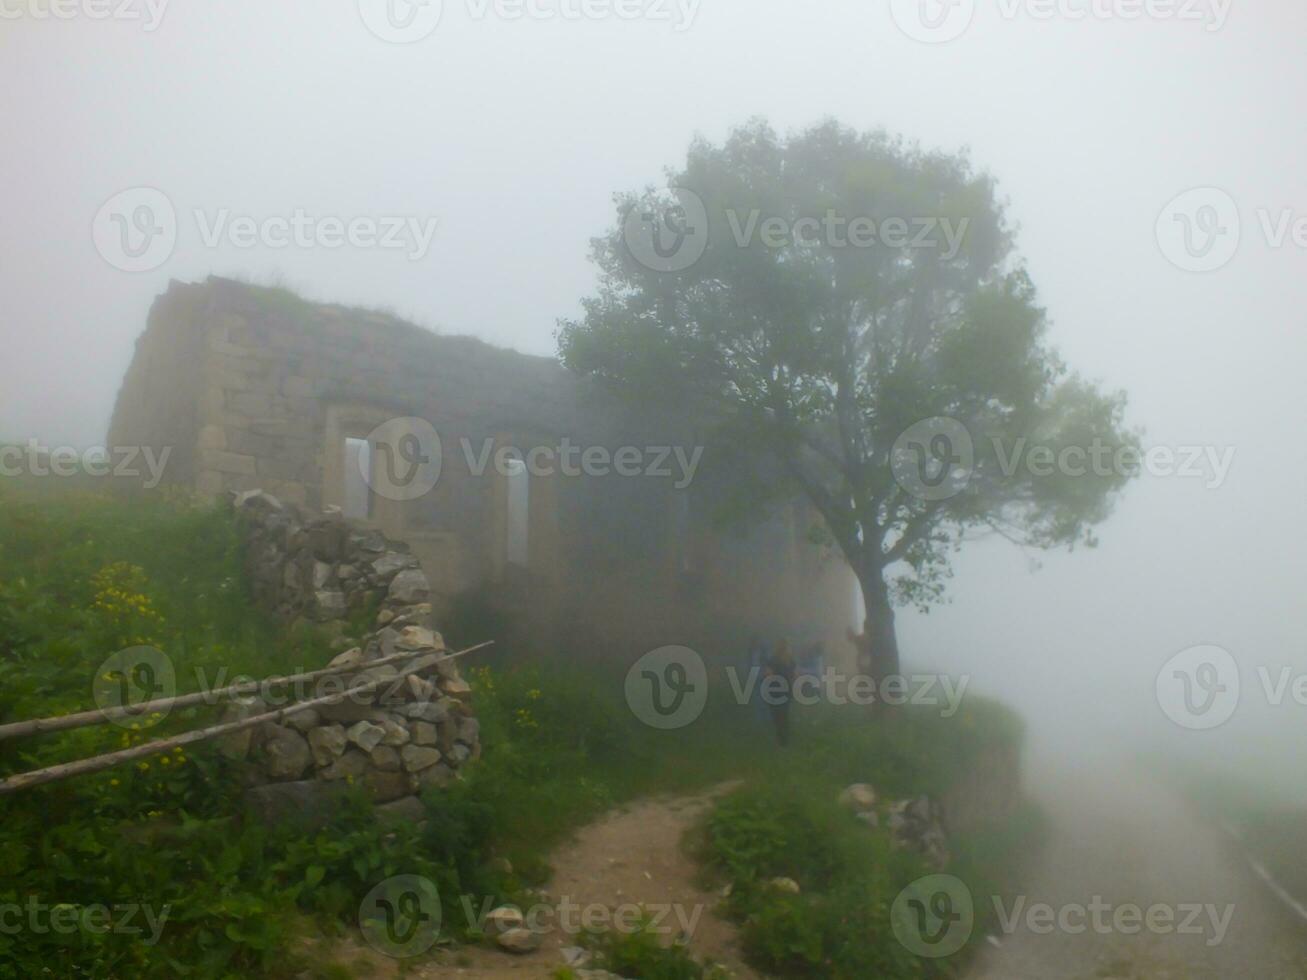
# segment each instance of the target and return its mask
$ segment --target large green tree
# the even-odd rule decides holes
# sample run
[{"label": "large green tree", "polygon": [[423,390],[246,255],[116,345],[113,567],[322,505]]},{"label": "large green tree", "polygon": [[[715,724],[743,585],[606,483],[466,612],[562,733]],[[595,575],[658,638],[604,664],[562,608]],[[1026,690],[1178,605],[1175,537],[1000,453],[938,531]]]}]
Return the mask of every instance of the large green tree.
[{"label": "large green tree", "polygon": [[927,608],[942,597],[952,551],[978,533],[998,533],[1036,548],[1087,543],[1128,477],[1138,438],[1123,426],[1124,395],[1105,392],[1069,371],[1046,342],[1046,317],[1014,246],[992,178],[974,171],[966,156],[924,151],[881,133],[857,133],[829,121],[785,139],[760,121],[734,131],[721,146],[697,139],[666,189],[618,196],[618,223],[592,245],[601,283],[579,319],[559,323],[560,357],[573,370],[599,376],[639,397],[672,397],[718,418],[730,444],[774,460],[773,469],[809,498],[859,581],[868,616],[866,638],[879,676],[899,671],[893,608],[905,603]]}]

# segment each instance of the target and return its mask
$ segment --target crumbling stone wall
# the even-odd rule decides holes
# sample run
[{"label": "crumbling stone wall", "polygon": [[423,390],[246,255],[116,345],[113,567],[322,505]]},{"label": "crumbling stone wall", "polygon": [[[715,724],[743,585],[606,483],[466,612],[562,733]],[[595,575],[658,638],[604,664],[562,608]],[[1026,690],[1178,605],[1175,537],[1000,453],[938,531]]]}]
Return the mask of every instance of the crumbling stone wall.
[{"label": "crumbling stone wall", "polygon": [[[457,662],[445,659],[444,639],[432,629],[427,580],[404,544],[388,540],[376,530],[351,524],[334,511],[315,517],[260,490],[236,494],[232,502],[245,535],[247,569],[257,600],[288,620],[305,615],[321,623],[336,622],[352,612],[376,609],[375,623],[359,645],[335,657],[329,666],[362,668],[348,676],[349,684],[383,681],[377,691],[288,715],[282,724],[269,723],[226,737],[222,748],[229,757],[247,762],[254,803],[275,813],[294,810],[340,785],[361,784],[375,801],[396,810],[413,809],[415,794],[427,787],[448,785],[463,765],[480,754],[479,726],[472,709],[470,686],[461,678]],[[245,698],[228,705],[228,720],[261,714],[270,708],[257,698]],[[341,691],[345,681],[334,678],[319,683],[310,697]],[[365,665],[407,651],[413,658],[369,668]]]}]

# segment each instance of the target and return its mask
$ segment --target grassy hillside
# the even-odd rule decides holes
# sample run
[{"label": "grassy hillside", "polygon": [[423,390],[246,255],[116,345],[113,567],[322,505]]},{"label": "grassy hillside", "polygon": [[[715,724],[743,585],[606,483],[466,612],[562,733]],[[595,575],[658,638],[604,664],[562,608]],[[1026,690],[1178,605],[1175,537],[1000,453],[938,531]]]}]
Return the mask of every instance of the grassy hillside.
[{"label": "grassy hillside", "polygon": [[[476,939],[457,896],[512,899],[546,879],[548,851],[560,838],[615,803],[641,794],[693,788],[735,777],[745,785],[714,812],[700,842],[706,866],[739,885],[731,912],[744,922],[751,955],[771,971],[804,976],[866,976],[870,964],[887,977],[937,975],[947,967],[907,956],[888,931],[888,905],[901,887],[927,869],[832,803],[840,787],[854,781],[872,782],[885,798],[937,791],[972,763],[987,739],[1019,739],[1019,726],[999,707],[972,700],[951,720],[909,710],[875,722],[858,709],[803,712],[793,748],[778,753],[752,711],[716,707],[688,729],[661,733],[641,726],[624,705],[621,672],[581,671],[560,661],[470,670],[486,755],[453,789],[428,795],[425,829],[378,827],[365,800],[353,799],[325,832],[265,827],[244,812],[235,774],[211,745],[0,798],[0,904],[46,909],[143,904],[166,916],[156,936],[90,929],[0,931],[0,977],[153,977],[344,976],[349,970],[307,960],[298,937],[356,929],[359,902],[375,883],[395,873],[422,874],[438,884],[444,912],[442,941]],[[173,659],[180,693],[235,677],[317,667],[329,658],[333,637],[309,627],[283,628],[249,604],[236,532],[227,513],[180,496],[125,500],[82,490],[56,493],[0,484],[0,723],[90,707],[96,670],[109,654],[130,645],[153,644]],[[163,732],[193,728],[214,709],[176,711],[151,730],[103,726],[0,743],[0,776],[145,741]],[[1015,826],[984,842],[957,841],[958,872],[976,883],[999,871],[1023,828]],[[785,873],[805,881],[803,897],[772,898],[750,890],[750,881]],[[696,975],[649,953],[647,976]]]}]

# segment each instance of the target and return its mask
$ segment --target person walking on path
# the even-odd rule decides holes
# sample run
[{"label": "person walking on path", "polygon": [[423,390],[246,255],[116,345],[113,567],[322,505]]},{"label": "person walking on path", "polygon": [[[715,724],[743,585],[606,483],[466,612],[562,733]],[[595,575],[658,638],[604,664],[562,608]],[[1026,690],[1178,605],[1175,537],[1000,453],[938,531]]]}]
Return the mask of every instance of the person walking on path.
[{"label": "person walking on path", "polygon": [[790,738],[790,711],[793,686],[796,674],[796,663],[788,641],[783,638],[777,643],[764,669],[764,686],[778,743],[781,747],[788,746]]}]

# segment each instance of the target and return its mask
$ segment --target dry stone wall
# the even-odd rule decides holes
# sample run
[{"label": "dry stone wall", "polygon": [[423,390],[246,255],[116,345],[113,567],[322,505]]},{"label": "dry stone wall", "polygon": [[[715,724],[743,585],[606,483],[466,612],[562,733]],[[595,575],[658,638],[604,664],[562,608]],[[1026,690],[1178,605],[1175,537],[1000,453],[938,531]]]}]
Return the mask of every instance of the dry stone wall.
[{"label": "dry stone wall", "polygon": [[[445,787],[480,752],[479,725],[472,709],[470,688],[460,675],[457,661],[448,660],[442,636],[431,628],[428,583],[404,544],[388,540],[380,532],[345,521],[337,511],[312,516],[257,489],[234,495],[232,503],[245,535],[247,571],[258,601],[288,620],[303,616],[324,624],[375,610],[375,622],[360,644],[334,657],[329,666],[358,669],[346,676],[329,678],[311,696],[331,694],[349,684],[379,681],[381,686],[366,695],[349,694],[340,702],[288,715],[282,724],[269,723],[227,737],[222,751],[246,764],[251,800],[272,817],[299,810],[341,786],[361,784],[374,801],[398,812],[413,812],[416,794],[429,786]],[[227,706],[227,721],[270,710],[260,698],[243,698]],[[395,664],[366,665],[402,653],[414,655]]]}]

